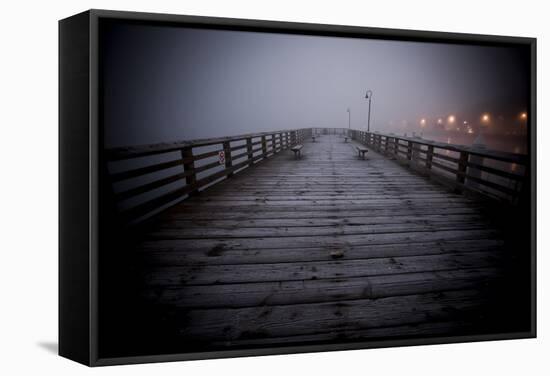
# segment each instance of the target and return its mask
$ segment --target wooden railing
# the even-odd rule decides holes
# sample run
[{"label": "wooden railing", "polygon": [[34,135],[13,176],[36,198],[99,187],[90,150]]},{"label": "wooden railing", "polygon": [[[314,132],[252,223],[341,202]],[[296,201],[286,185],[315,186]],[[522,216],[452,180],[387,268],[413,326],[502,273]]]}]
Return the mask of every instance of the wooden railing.
[{"label": "wooden railing", "polygon": [[122,223],[132,223],[146,218],[180,201],[265,159],[279,152],[303,141],[306,137],[311,136],[312,128],[258,133],[228,137],[108,149],[106,153],[107,169],[112,188],[113,200]]},{"label": "wooden railing", "polygon": [[403,162],[412,168],[425,172],[439,180],[443,183],[454,187],[455,191],[462,192],[473,192],[492,197],[505,200],[515,204],[527,190],[528,178],[528,155],[502,152],[490,150],[478,147],[469,147],[432,141],[414,137],[404,137],[391,134],[370,133],[358,130],[348,130],[352,139],[371,148],[387,156]]},{"label": "wooden railing", "polygon": [[458,192],[474,192],[516,203],[526,191],[528,168],[527,155],[507,153],[430,141],[420,138],[405,137],[389,134],[372,133],[346,128],[305,128],[218,138],[118,148],[106,150],[107,170],[112,188],[113,201],[122,223],[138,222],[190,196],[298,143],[302,143],[313,135],[345,135],[357,142],[433,177],[445,184],[450,185]]}]

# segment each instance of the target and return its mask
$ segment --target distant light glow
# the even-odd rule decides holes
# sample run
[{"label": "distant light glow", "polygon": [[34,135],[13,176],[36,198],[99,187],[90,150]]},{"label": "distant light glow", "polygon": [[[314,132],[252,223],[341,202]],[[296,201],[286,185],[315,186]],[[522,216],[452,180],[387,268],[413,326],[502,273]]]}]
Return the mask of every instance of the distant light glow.
[{"label": "distant light glow", "polygon": [[420,121],[421,126],[424,127],[426,124],[426,119],[424,118],[423,117]]},{"label": "distant light glow", "polygon": [[454,123],[456,119],[454,115],[450,115],[448,118],[448,122],[450,123]]},{"label": "distant light glow", "polygon": [[526,112],[522,112],[520,115],[520,117],[522,120],[526,120],[527,118],[527,114]]},{"label": "distant light glow", "polygon": [[442,124],[443,122],[443,121],[440,117],[437,121],[438,124]]}]

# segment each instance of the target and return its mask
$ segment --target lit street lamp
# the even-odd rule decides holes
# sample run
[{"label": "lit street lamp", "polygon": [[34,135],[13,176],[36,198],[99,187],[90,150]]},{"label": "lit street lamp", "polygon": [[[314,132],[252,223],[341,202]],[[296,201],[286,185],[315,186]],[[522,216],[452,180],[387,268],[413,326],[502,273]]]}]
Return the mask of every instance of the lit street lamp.
[{"label": "lit street lamp", "polygon": [[367,132],[371,133],[370,132],[370,126],[371,108],[371,101],[373,93],[371,90],[367,90],[365,98],[369,100],[368,115],[368,121]]},{"label": "lit street lamp", "polygon": [[522,112],[520,115],[520,119],[525,120],[527,119],[527,114],[526,112]]}]

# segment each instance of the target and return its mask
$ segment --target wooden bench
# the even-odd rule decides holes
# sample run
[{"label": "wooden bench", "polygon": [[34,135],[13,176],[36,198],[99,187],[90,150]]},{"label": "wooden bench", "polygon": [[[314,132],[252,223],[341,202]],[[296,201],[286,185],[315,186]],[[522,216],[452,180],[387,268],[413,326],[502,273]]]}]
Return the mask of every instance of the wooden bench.
[{"label": "wooden bench", "polygon": [[365,155],[368,151],[368,149],[366,147],[362,146],[355,146],[356,150],[358,151],[358,155],[360,158],[365,159]]},{"label": "wooden bench", "polygon": [[296,157],[300,158],[301,156],[301,150],[303,147],[303,145],[299,144],[292,147],[291,146],[291,151],[295,152],[294,153],[295,159]]}]

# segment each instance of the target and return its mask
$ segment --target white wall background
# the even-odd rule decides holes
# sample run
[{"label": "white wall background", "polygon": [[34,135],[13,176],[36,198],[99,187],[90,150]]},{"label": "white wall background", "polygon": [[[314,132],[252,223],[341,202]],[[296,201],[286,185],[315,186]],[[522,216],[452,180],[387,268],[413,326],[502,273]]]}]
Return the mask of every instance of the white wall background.
[{"label": "white wall background", "polygon": [[[3,2],[0,38],[0,168],[2,172],[0,188],[0,375],[31,374],[77,375],[90,373],[136,375],[146,374],[227,375],[278,375],[305,374],[326,375],[367,374],[446,375],[483,374],[515,375],[522,374],[549,374],[549,306],[550,267],[547,253],[550,241],[547,229],[549,224],[550,154],[549,146],[548,107],[550,28],[545,1],[493,1],[465,0],[452,2],[420,0],[416,1],[322,1],[274,0],[266,1],[224,0],[150,1],[136,0],[58,1],[20,1]],[[89,369],[54,355],[57,335],[57,20],[90,8],[97,8],[334,24],[538,37],[538,140],[539,242],[538,255],[539,339],[531,340],[429,346],[236,359]],[[514,292],[510,290],[510,304],[514,304]]]}]

